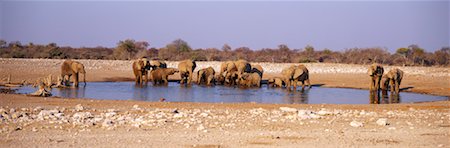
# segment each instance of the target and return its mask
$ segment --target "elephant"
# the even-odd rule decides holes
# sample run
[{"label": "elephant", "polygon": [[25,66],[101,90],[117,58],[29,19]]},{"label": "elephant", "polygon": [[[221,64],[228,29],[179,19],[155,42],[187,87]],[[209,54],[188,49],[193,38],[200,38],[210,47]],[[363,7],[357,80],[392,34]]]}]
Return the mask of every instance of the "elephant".
[{"label": "elephant", "polygon": [[367,72],[371,78],[370,83],[369,90],[372,91],[378,91],[380,88],[380,81],[382,77],[384,72],[384,68],[380,65],[376,63],[374,63],[369,67]]},{"label": "elephant", "polygon": [[258,73],[262,79],[264,71],[261,65],[252,65],[251,68],[252,66],[251,73]]},{"label": "elephant", "polygon": [[152,70],[150,73],[151,79],[153,83],[153,85],[158,85],[156,84],[164,85],[168,85],[168,76],[171,75],[175,74],[175,73],[179,72],[179,70],[175,68],[157,68],[159,69]]},{"label": "elephant", "polygon": [[386,91],[389,87],[390,85],[390,89],[391,93],[395,93],[394,92],[398,94],[399,93],[399,89],[403,76],[404,72],[401,70],[397,68],[393,68],[395,69],[390,70],[387,74],[383,75],[381,82],[381,90]]},{"label": "elephant", "polygon": [[307,68],[303,65],[294,66],[296,65],[292,66],[291,66],[282,70],[282,75],[284,80],[283,80],[286,84],[286,89],[287,87],[290,91],[292,84],[294,88],[295,91],[296,89],[298,80],[302,82],[302,90],[304,90],[305,84],[305,80],[309,88],[311,88],[311,86],[309,78],[309,72]]},{"label": "elephant", "polygon": [[183,60],[185,61],[181,61],[178,65],[178,71],[179,69],[181,79],[180,84],[185,84],[190,85],[190,84],[192,80],[193,74],[194,69],[195,71],[196,66],[196,62],[192,60]]},{"label": "elephant", "polygon": [[138,84],[142,85],[145,77],[145,79],[146,84],[148,81],[148,70],[150,69],[150,65],[148,60],[146,58],[142,58],[134,61],[132,65],[133,72],[135,76],[135,83]]},{"label": "elephant", "polygon": [[240,81],[239,79],[239,84],[240,86],[249,87],[254,87],[252,86],[260,87],[261,85],[261,78],[259,74],[257,73],[243,73],[241,76]]},{"label": "elephant", "polygon": [[203,83],[207,85],[208,86],[210,86],[213,82],[214,84],[214,80],[215,70],[211,67],[207,67],[209,68],[200,69],[197,73],[197,82],[199,85]]},{"label": "elephant", "polygon": [[282,87],[286,85],[286,84],[283,79],[284,78],[276,77],[271,77],[273,78],[269,78],[268,81],[268,87]]},{"label": "elephant", "polygon": [[225,77],[223,75],[219,74],[218,74],[216,75],[215,76],[215,83],[218,85],[224,85],[225,83]]},{"label": "elephant", "polygon": [[221,70],[219,74],[221,78],[222,76],[224,77],[223,82],[224,80],[224,84],[229,85],[233,85],[237,84],[235,83],[237,79],[238,74],[238,70],[236,66],[235,62],[231,61],[226,61],[221,64]]},{"label": "elephant", "polygon": [[158,68],[167,68],[167,66],[166,62],[157,60],[151,60],[149,63],[150,68],[153,70],[157,69]]},{"label": "elephant", "polygon": [[[84,86],[86,86],[86,73],[84,65],[79,62],[70,60],[67,60],[63,62],[61,66],[61,77],[66,86],[69,86],[70,84],[70,78],[73,74],[74,78],[74,87],[78,87],[79,85],[79,75],[80,73],[84,75],[83,76]],[[68,76],[67,80],[66,78],[65,80],[65,76]]]},{"label": "elephant", "polygon": [[250,73],[252,69],[251,70],[251,66],[250,63],[245,60],[238,60],[234,62],[236,66],[238,74],[238,77],[239,79],[244,72]]}]

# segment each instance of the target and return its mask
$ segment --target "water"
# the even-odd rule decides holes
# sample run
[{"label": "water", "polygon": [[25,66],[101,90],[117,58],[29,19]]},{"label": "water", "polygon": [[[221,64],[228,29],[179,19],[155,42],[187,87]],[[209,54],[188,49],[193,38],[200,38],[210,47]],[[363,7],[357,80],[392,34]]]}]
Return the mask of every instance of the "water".
[{"label": "water", "polygon": [[[157,101],[161,98],[165,98],[168,102],[210,102],[214,103],[221,102],[246,102],[286,104],[367,104],[371,102],[369,91],[365,90],[340,88],[334,88],[314,87],[311,89],[307,89],[303,92],[299,90],[294,92],[279,88],[267,88],[266,84],[260,88],[244,89],[221,86],[214,86],[210,87],[194,85],[190,87],[180,87],[178,83],[170,82],[168,86],[152,86],[152,85],[141,87],[135,86],[133,82],[89,82],[86,87],[82,87],[78,88],[68,88],[62,89],[56,88],[52,89],[52,95],[67,98],[82,98],[101,99],[124,100]],[[413,93],[401,92],[399,98],[390,96],[386,99],[381,99],[380,103],[400,103],[419,102],[443,100],[448,100],[448,97],[427,95]],[[16,92],[21,93],[32,93],[37,89],[30,87],[22,87]]]}]

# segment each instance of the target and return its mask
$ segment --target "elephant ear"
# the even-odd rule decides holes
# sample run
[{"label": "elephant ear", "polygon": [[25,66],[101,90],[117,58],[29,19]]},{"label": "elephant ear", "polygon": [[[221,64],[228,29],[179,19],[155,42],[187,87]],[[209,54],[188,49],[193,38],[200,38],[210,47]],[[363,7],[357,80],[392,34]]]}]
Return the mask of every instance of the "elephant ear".
[{"label": "elephant ear", "polygon": [[294,80],[295,79],[301,76],[304,72],[302,69],[295,69],[293,76]]}]

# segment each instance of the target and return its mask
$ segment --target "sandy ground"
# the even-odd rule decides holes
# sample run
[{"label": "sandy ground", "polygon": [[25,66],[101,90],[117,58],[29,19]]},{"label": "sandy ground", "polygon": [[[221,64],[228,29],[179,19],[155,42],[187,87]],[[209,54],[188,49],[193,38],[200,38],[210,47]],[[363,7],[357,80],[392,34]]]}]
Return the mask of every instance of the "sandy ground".
[{"label": "sandy ground", "polygon": [[[28,97],[23,95],[1,93],[0,98],[0,147],[167,147],[359,147],[450,147],[450,101],[407,104],[348,105],[270,104],[239,103],[225,104],[122,101],[80,99]],[[364,65],[328,64],[306,64],[311,72],[312,83],[330,87],[343,87],[367,89],[367,78]],[[450,96],[449,68],[409,67],[399,67],[407,73],[401,86],[405,91]],[[16,59],[0,59],[0,79],[12,74],[12,82],[19,82],[24,79],[30,82],[49,74],[58,75],[60,60]],[[115,81],[132,80],[131,61],[109,61],[79,60],[86,65],[88,81]],[[282,64],[260,63],[266,71],[266,78],[274,75],[291,64]],[[218,70],[218,62],[198,62],[199,68],[211,66]],[[169,62],[169,67],[175,67],[177,62]]]}]

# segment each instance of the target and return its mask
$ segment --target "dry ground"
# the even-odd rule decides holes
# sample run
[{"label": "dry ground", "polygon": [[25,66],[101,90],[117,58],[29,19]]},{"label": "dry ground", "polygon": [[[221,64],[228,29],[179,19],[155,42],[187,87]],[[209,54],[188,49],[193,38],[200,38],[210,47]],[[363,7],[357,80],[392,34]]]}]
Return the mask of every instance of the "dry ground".
[{"label": "dry ground", "polygon": [[[237,103],[225,104],[156,102],[124,101],[33,97],[13,94],[0,94],[0,147],[162,147],[328,147],[450,147],[450,102],[446,101],[410,104],[348,105],[268,104]],[[306,64],[311,72],[311,79],[314,84],[323,84],[328,87],[345,87],[366,89],[367,77],[364,73],[365,65],[329,64]],[[431,94],[450,96],[449,68],[401,67],[407,74],[401,86],[408,91]],[[18,82],[24,79],[31,81],[49,74],[58,75],[60,60],[16,59],[0,59],[0,79],[11,74],[14,81]],[[132,80],[131,61],[105,61],[81,60],[87,67],[88,81],[109,81]],[[282,69],[290,64],[281,64],[261,63],[269,75],[276,75]],[[199,67],[212,66],[217,69],[218,62],[198,63]],[[169,62],[169,67],[175,67],[177,62]]]}]

